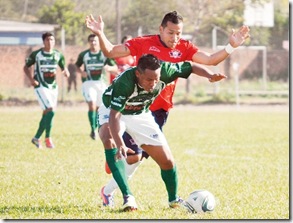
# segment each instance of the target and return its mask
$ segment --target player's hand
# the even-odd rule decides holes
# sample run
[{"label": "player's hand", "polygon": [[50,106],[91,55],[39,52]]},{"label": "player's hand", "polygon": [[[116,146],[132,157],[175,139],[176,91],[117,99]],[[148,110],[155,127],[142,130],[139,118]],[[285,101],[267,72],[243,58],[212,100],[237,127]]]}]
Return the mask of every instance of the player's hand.
[{"label": "player's hand", "polygon": [[234,29],[233,28],[232,33],[229,38],[229,42],[231,45],[231,46],[235,48],[243,44],[246,39],[250,37],[250,33],[249,35],[250,30],[248,26],[243,25],[236,33]]},{"label": "player's hand", "polygon": [[87,74],[86,71],[83,71],[81,74],[82,79],[83,78],[87,78]]},{"label": "player's hand", "polygon": [[125,146],[120,146],[122,147],[118,148],[118,150],[115,156],[115,159],[118,160],[122,159],[123,157],[127,158],[127,153],[131,154],[135,154],[135,152],[131,149]]},{"label": "player's hand", "polygon": [[216,82],[221,80],[227,78],[227,76],[222,74],[213,74],[209,79],[210,82]]},{"label": "player's hand", "polygon": [[67,68],[65,69],[61,72],[65,75],[64,76],[68,78],[70,75],[70,73]]},{"label": "player's hand", "polygon": [[38,81],[33,79],[31,82],[31,84],[34,88],[35,87],[39,85],[39,82]]},{"label": "player's hand", "polygon": [[86,16],[86,18],[85,23],[87,28],[91,30],[94,34],[99,35],[103,32],[104,27],[104,23],[102,19],[102,16],[100,16],[98,17],[98,21],[95,20],[92,14],[88,16]]}]

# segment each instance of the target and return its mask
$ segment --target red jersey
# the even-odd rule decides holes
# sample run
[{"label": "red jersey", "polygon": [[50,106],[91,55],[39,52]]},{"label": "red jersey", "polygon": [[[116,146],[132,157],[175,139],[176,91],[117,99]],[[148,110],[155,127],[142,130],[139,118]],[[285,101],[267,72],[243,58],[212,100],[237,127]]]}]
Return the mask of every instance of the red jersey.
[{"label": "red jersey", "polygon": [[[135,57],[134,57],[130,55],[128,56],[117,58],[115,58],[115,61],[118,68],[119,72],[120,73],[126,70],[127,68],[132,67],[136,65]],[[117,75],[110,72],[110,83],[112,83],[114,79],[116,76]]]},{"label": "red jersey", "polygon": [[[162,61],[172,62],[175,63],[189,60],[190,61],[192,60],[192,56],[199,50],[194,44],[189,41],[182,39],[180,39],[178,43],[174,49],[168,48],[160,39],[160,35],[150,35],[148,36],[137,37],[129,40],[124,44],[129,48],[132,56],[136,56],[137,60],[144,54],[152,54]],[[167,85],[150,107],[150,111],[155,111],[160,109],[164,109],[165,111],[169,111],[173,106],[172,100],[174,93],[177,80]]]}]

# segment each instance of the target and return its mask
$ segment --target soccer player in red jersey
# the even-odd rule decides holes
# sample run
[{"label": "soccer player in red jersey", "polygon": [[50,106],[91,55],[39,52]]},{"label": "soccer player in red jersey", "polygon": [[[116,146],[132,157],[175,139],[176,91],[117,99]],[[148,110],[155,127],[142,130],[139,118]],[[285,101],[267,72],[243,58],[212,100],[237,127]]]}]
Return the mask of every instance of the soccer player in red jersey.
[{"label": "soccer player in red jersey", "polygon": [[[113,45],[106,37],[104,33],[104,23],[101,16],[99,16],[97,22],[92,15],[87,16],[85,21],[87,28],[97,35],[99,39],[101,49],[106,57],[113,58],[131,55],[139,58],[144,54],[153,54],[163,61],[174,62],[179,62],[188,60],[206,65],[216,65],[224,60],[239,46],[243,44],[246,39],[250,36],[249,32],[250,30],[248,26],[243,26],[237,31],[232,30],[232,32],[229,38],[229,43],[225,48],[214,53],[210,53],[202,51],[191,42],[181,38],[183,30],[183,18],[175,10],[166,14],[163,19],[159,28],[159,34],[137,37],[129,40],[124,44]],[[174,94],[176,83],[176,79],[175,81],[166,86],[165,88],[155,100],[150,109],[161,130],[167,119],[169,111],[173,106],[172,98]],[[126,165],[126,170],[128,177],[132,176],[137,167],[141,162],[142,157],[145,155],[136,145],[132,139],[124,134],[123,138],[124,138],[126,146],[135,151],[135,155],[131,154],[127,157],[127,163],[133,165]],[[101,195],[102,196],[104,205],[108,205],[107,200],[112,201],[112,191],[106,187],[103,187]]]}]

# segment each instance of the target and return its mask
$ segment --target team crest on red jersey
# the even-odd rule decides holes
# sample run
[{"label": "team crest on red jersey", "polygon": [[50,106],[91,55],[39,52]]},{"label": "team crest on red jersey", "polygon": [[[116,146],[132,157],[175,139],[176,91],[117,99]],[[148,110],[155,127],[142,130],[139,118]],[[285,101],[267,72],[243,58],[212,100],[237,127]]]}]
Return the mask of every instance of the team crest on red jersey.
[{"label": "team crest on red jersey", "polygon": [[170,50],[169,54],[171,58],[179,58],[183,55],[182,54],[179,50],[175,49],[171,51]]}]

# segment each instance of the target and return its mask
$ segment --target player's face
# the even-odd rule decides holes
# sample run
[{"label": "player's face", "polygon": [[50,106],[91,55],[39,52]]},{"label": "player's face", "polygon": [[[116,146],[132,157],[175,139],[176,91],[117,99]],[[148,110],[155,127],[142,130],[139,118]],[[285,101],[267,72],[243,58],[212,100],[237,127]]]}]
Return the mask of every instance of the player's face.
[{"label": "player's face", "polygon": [[45,38],[44,41],[44,47],[45,51],[49,51],[53,49],[55,45],[55,40],[54,36],[49,36]]},{"label": "player's face", "polygon": [[175,24],[171,22],[170,23],[168,20],[167,25],[164,29],[161,25],[160,28],[160,35],[161,39],[165,44],[168,48],[175,48],[182,35],[183,27],[183,23]]},{"label": "player's face", "polygon": [[137,69],[136,71],[136,75],[138,82],[139,86],[143,88],[144,90],[148,92],[152,92],[153,91],[155,87],[158,83],[160,79],[160,74],[161,68],[156,69],[158,70],[152,70],[146,69],[144,73],[139,73]]},{"label": "player's face", "polygon": [[93,37],[92,36],[89,40],[90,49],[93,51],[95,51],[99,50],[99,41],[97,36]]}]

